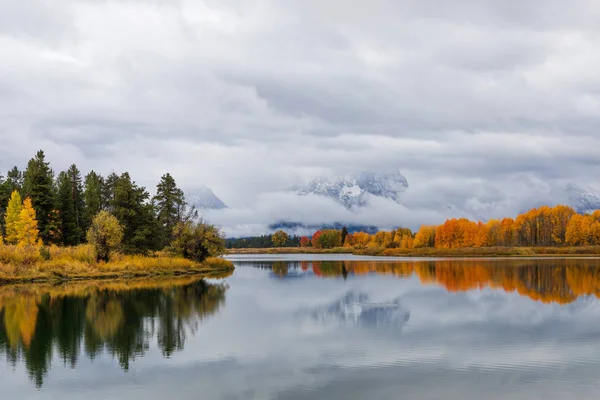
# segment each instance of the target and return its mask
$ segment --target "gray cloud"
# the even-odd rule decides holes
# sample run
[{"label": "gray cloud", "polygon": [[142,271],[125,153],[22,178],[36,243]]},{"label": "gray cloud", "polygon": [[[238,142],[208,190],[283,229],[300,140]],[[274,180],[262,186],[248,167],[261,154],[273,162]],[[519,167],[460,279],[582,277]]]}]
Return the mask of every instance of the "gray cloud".
[{"label": "gray cloud", "polygon": [[[517,212],[524,205],[555,201],[554,190],[523,192],[514,177],[527,176],[550,188],[593,182],[599,173],[600,75],[597,71],[600,12],[592,2],[577,2],[566,8],[560,1],[505,2],[465,0],[448,4],[430,1],[378,1],[349,4],[338,0],[273,2],[191,1],[65,1],[50,7],[43,1],[0,2],[0,171],[23,165],[41,147],[57,170],[76,162],[82,170],[117,171],[129,170],[140,183],[152,187],[162,173],[169,169],[184,187],[209,186],[239,213],[255,214],[252,225],[265,227],[261,209],[303,215],[314,205],[292,200],[298,209],[288,207],[282,192],[317,175],[348,173],[363,169],[400,168],[409,179],[405,214],[423,216],[429,222],[453,213],[488,218],[503,212]],[[396,210],[393,220],[404,221],[403,210]],[[372,220],[380,220],[381,210],[371,209]],[[343,215],[344,209],[326,213]],[[350,218],[367,220],[367,215]]]}]

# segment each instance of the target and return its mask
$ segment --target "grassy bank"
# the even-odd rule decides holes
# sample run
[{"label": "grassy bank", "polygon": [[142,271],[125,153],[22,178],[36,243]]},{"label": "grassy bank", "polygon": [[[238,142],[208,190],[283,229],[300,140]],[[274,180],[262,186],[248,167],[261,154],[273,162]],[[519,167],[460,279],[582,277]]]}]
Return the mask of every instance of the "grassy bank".
[{"label": "grassy bank", "polygon": [[345,247],[340,247],[329,249],[305,248],[296,247],[290,248],[273,248],[229,249],[227,254],[341,254],[345,253],[358,255],[381,256],[420,257],[521,257],[582,256],[591,256],[600,257],[600,246],[582,246],[580,247],[491,247],[450,249],[430,248],[400,249],[389,249],[377,247],[371,247],[363,249],[356,249]]},{"label": "grassy bank", "polygon": [[217,277],[233,270],[233,264],[226,260],[218,258],[210,258],[201,264],[179,257],[173,257],[165,253],[158,252],[148,256],[113,254],[108,262],[96,262],[91,246],[83,245],[74,247],[62,247],[52,246],[40,251],[39,247],[20,248],[15,246],[0,246],[0,284],[13,283],[102,279],[129,278],[145,278],[167,276],[200,275],[208,277]]},{"label": "grassy bank", "polygon": [[[150,289],[168,289],[188,285],[198,281],[203,276],[189,275],[184,276],[168,277],[158,277],[123,279],[110,279],[71,281],[60,282],[18,283],[0,286],[0,305],[2,304],[2,300],[16,296],[35,296],[48,295],[52,298],[57,298],[73,296],[79,296],[84,297],[104,291],[119,292],[126,292],[131,290]],[[217,277],[221,278],[225,278],[231,275],[232,271],[222,273]]]}]

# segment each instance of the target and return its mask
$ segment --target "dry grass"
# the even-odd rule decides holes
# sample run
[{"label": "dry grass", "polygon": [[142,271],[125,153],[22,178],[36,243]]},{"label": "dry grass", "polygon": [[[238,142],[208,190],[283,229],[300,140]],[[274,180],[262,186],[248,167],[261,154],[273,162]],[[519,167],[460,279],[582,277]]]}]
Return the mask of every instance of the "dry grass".
[{"label": "dry grass", "polygon": [[209,259],[204,263],[200,264],[180,257],[173,257],[161,252],[148,256],[114,254],[107,263],[95,261],[91,246],[83,245],[74,247],[62,247],[52,246],[48,248],[50,257],[46,260],[41,253],[39,247],[32,247],[0,246],[0,283],[30,282],[121,278],[192,275],[201,274],[218,277],[219,275],[233,270],[233,263],[220,259]]}]

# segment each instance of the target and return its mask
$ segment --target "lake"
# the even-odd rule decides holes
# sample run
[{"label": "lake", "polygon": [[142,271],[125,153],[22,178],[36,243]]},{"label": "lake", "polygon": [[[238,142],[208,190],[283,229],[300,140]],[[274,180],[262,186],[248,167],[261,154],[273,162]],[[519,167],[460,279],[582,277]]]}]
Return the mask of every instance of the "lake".
[{"label": "lake", "polygon": [[154,281],[104,282],[0,287],[0,385],[3,399],[23,399],[263,399],[600,399],[600,259],[501,259],[485,260],[372,258],[341,255],[231,255],[237,270],[227,278],[206,280],[185,277]]}]

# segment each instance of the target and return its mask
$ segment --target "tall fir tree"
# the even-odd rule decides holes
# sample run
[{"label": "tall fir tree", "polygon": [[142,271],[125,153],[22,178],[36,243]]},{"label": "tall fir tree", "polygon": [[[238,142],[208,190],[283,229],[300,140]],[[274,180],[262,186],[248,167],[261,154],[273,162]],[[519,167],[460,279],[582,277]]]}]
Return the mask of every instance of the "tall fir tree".
[{"label": "tall fir tree", "polygon": [[186,205],[184,194],[182,190],[178,188],[174,179],[168,172],[162,176],[160,181],[157,186],[157,192],[153,199],[156,208],[158,225],[160,230],[160,241],[159,248],[165,248],[173,239],[173,230],[177,223],[182,220]]},{"label": "tall fir tree", "polygon": [[61,239],[61,244],[70,246],[80,244],[81,233],[77,225],[77,219],[74,199],[73,197],[71,180],[67,172],[62,172],[58,175],[57,182],[57,207],[60,220],[60,224],[62,232]]},{"label": "tall fir tree", "polygon": [[15,166],[9,171],[8,171],[5,183],[7,184],[11,193],[16,190],[21,193],[23,186],[23,173]]},{"label": "tall fir tree", "polygon": [[20,213],[23,207],[21,197],[17,191],[13,191],[10,199],[8,203],[6,212],[5,217],[5,224],[6,240],[5,240],[7,244],[18,244],[18,224],[20,216]]},{"label": "tall fir tree", "polygon": [[131,179],[128,173],[123,173],[117,180],[111,205],[113,215],[118,219],[124,229],[123,247],[126,252],[133,253],[145,253],[150,250],[158,249],[159,245],[159,233],[153,206],[149,201],[149,194],[144,187],[138,187]]},{"label": "tall fir tree", "polygon": [[93,171],[92,171],[86,175],[84,182],[84,193],[83,195],[85,206],[83,214],[83,228],[84,232],[87,232],[94,218],[100,211],[104,209],[103,204],[103,194],[104,180],[100,175]]},{"label": "tall fir tree", "polygon": [[118,182],[120,178],[116,173],[112,172],[108,176],[103,182],[102,191],[102,208],[112,213],[114,211],[113,206],[115,194],[116,187]]},{"label": "tall fir tree", "polygon": [[346,226],[344,226],[341,231],[341,246],[343,246],[345,242],[346,238],[348,235],[348,230]]},{"label": "tall fir tree", "polygon": [[27,168],[23,176],[23,193],[25,197],[29,197],[36,214],[41,239],[46,243],[50,243],[50,233],[49,220],[55,204],[55,195],[53,181],[53,172],[45,158],[45,153],[41,149],[28,163]]},{"label": "tall fir tree", "polygon": [[84,220],[85,206],[81,174],[76,165],[72,164],[67,172],[70,181],[74,207],[76,228],[79,236],[77,243],[79,243],[85,240]]}]

